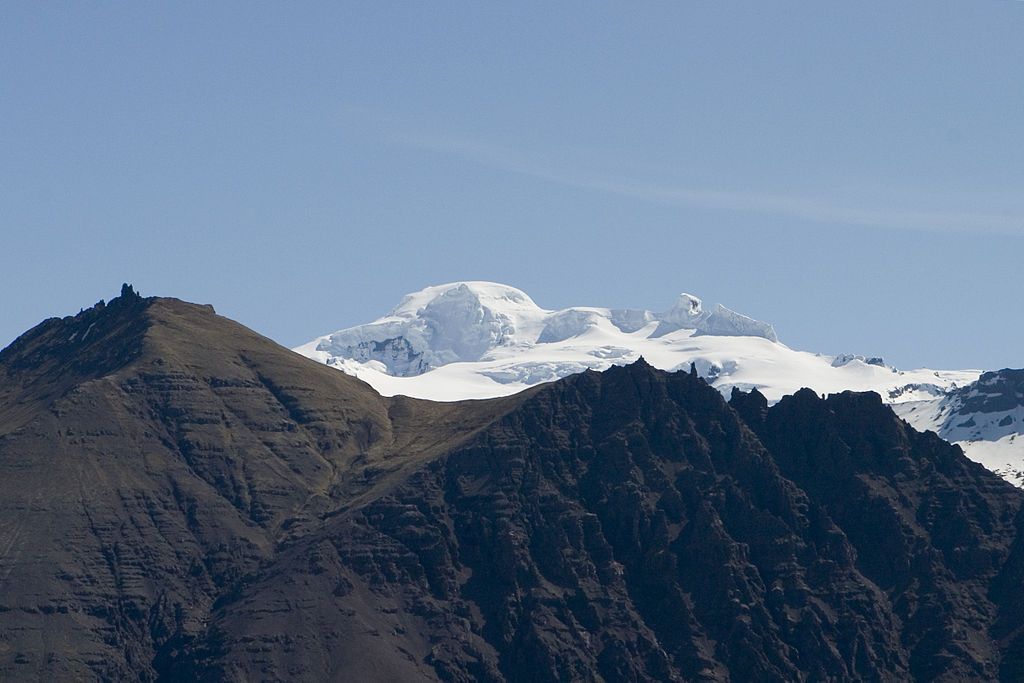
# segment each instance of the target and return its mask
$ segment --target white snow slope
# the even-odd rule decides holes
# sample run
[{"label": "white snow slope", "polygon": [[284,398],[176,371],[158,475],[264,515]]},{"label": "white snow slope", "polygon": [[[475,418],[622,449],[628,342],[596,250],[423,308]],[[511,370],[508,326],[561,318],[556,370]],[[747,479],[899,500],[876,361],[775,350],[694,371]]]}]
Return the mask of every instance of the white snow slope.
[{"label": "white snow slope", "polygon": [[1024,486],[1024,370],[1001,370],[984,373],[978,381],[942,396],[926,400],[905,402],[893,407],[897,414],[919,430],[933,430],[944,438],[960,445],[968,456],[1017,485]]},{"label": "white snow slope", "polygon": [[509,286],[487,282],[459,282],[427,288],[407,296],[390,314],[371,323],[335,332],[298,347],[296,351],[363,379],[385,395],[401,395],[444,401],[501,396],[588,369],[603,370],[614,364],[629,364],[642,355],[651,365],[668,371],[687,369],[694,362],[700,375],[728,396],[732,387],[759,389],[772,402],[805,386],[822,393],[874,390],[890,403],[931,400],[977,379],[980,371],[897,370],[882,364],[881,360],[849,355],[831,356],[793,350],[779,342],[772,327],[717,305],[707,312],[698,298],[682,293],[671,308],[659,314],[648,310],[577,307],[549,311],[538,306],[526,293]]},{"label": "white snow slope", "polygon": [[[366,381],[385,396],[402,395],[444,401],[502,396],[588,369],[603,370],[614,364],[629,364],[642,355],[652,366],[671,371],[686,370],[694,362],[699,374],[728,397],[733,387],[748,390],[756,387],[772,402],[805,386],[823,394],[847,390],[876,392],[917,429],[931,429],[962,447],[967,455],[1020,486],[1024,481],[1024,399],[993,380],[979,381],[980,371],[899,370],[884,365],[881,359],[845,354],[831,356],[794,350],[779,342],[772,326],[717,305],[707,312],[699,298],[683,293],[667,311],[578,307],[556,310],[543,309],[521,290],[492,282],[466,281],[430,287],[405,297],[391,313],[373,322],[322,336],[294,350]],[[991,403],[1008,391],[1008,405]],[[987,407],[978,404],[979,398],[989,397]]]}]

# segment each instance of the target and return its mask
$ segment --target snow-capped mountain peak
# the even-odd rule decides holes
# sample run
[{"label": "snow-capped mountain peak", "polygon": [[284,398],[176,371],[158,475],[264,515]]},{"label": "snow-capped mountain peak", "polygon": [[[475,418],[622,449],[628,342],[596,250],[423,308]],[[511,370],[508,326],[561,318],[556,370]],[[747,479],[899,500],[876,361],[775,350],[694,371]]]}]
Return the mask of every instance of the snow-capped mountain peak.
[{"label": "snow-capped mountain peak", "polygon": [[680,328],[693,327],[704,315],[702,299],[687,293],[681,293],[671,308],[658,316],[659,322],[671,325],[676,325]]},{"label": "snow-capped mountain peak", "polygon": [[513,287],[486,282],[459,282],[427,288],[406,296],[389,314],[371,323],[342,330],[315,340],[297,350],[301,353],[335,365],[345,360],[371,364],[391,376],[402,377],[416,376],[450,363],[480,360],[495,347],[510,346],[535,340],[549,312],[539,308],[527,294]]},{"label": "snow-capped mountain peak", "polygon": [[692,362],[704,378],[726,393],[734,386],[744,389],[756,387],[773,401],[806,385],[823,392],[847,389],[875,389],[895,402],[933,396],[930,386],[940,391],[975,380],[978,372],[939,373],[929,370],[902,372],[851,355],[834,365],[833,357],[795,351],[780,343],[772,326],[731,310],[720,304],[706,307],[699,297],[684,292],[660,312],[640,308],[618,309],[579,306],[556,310],[542,308],[524,292],[508,285],[479,281],[464,281],[429,287],[405,297],[388,315],[372,322],[322,336],[295,350],[363,379],[386,395],[402,394],[441,401],[507,395],[533,385],[589,369],[599,370],[633,361],[642,355],[654,366],[665,370],[688,369]]},{"label": "snow-capped mountain peak", "polygon": [[[704,310],[700,298],[682,293],[671,308],[659,314],[643,309],[611,309],[584,307],[550,310],[539,307],[524,291],[493,282],[467,281],[434,286],[406,296],[388,315],[368,324],[345,329],[317,339],[298,349],[300,353],[351,371],[353,361],[393,377],[414,377],[452,363],[494,360],[510,350],[560,344],[592,334],[608,337],[627,336],[646,330],[648,339],[660,338],[683,330],[695,335],[760,337],[775,343],[777,338],[771,326],[717,305],[709,312]],[[552,369],[557,377],[588,368],[577,361]],[[597,357],[608,356],[606,351],[597,353]],[[630,351],[635,342],[624,345]]]},{"label": "snow-capped mountain peak", "polygon": [[457,315],[470,311],[486,311],[509,318],[539,316],[545,313],[525,292],[510,286],[480,281],[464,281],[428,287],[418,292],[406,295],[398,305],[385,317],[412,318],[427,315],[441,322],[458,323],[458,318],[445,319],[446,315]]}]

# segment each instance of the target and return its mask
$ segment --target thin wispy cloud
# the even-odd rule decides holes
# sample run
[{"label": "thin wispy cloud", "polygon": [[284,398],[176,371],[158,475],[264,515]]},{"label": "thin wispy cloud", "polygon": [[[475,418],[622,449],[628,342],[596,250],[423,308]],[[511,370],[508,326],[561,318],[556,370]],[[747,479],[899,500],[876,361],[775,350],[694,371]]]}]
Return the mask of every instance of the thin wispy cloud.
[{"label": "thin wispy cloud", "polygon": [[644,201],[678,206],[779,216],[807,221],[857,226],[937,232],[972,232],[1024,236],[1024,216],[981,212],[938,211],[854,205],[831,199],[750,191],[698,188],[659,183],[622,176],[602,175],[567,165],[563,161],[535,155],[509,147],[454,137],[409,135],[397,135],[392,138],[393,143],[442,154],[460,157],[485,166],[575,188],[590,190]]}]

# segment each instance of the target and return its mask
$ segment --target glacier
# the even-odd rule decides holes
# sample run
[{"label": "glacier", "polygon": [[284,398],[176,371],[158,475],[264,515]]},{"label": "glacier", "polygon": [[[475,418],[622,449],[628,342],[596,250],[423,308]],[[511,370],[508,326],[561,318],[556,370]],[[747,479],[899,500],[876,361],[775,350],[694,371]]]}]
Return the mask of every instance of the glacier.
[{"label": "glacier", "polygon": [[833,356],[794,350],[781,342],[772,326],[717,304],[706,309],[700,297],[683,292],[663,311],[575,306],[554,311],[540,307],[527,293],[508,285],[481,281],[463,281],[428,287],[406,296],[390,313],[374,321],[321,336],[295,349],[299,353],[363,379],[383,394],[446,401],[503,396],[578,372],[630,363],[642,356],[653,366],[666,370],[689,369],[691,362],[706,380],[727,395],[732,388],[757,389],[774,401],[805,386],[826,394],[844,390],[877,391],[893,403],[934,398],[934,394],[967,385],[979,378],[980,370],[901,370],[883,365],[879,359],[849,354]]}]

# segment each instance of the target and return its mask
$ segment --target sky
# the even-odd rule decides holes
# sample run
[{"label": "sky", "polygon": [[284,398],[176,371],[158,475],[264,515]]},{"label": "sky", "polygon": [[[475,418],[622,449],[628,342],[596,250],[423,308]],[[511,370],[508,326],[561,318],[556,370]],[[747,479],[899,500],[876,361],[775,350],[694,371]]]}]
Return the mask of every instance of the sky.
[{"label": "sky", "polygon": [[650,2],[0,3],[0,347],[46,317],[69,315],[116,294],[125,280],[145,294],[203,302],[287,346],[384,315],[406,294],[430,285],[470,278],[519,286],[547,309],[578,305],[666,309],[684,291],[772,323],[784,344],[813,352],[876,354],[901,367],[979,368],[1024,367],[1024,2],[986,0],[723,2]]}]

